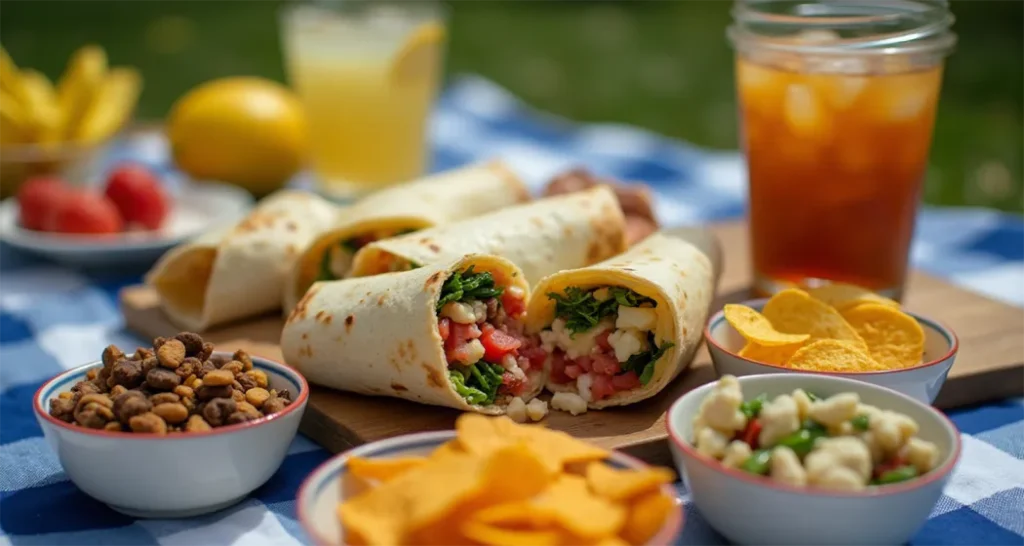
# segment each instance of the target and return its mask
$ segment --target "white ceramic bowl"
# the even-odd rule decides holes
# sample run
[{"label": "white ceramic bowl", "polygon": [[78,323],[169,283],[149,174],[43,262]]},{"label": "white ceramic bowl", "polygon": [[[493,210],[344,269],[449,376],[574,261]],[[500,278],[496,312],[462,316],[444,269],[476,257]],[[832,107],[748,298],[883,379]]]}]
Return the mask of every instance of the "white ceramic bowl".
[{"label": "white ceramic bowl", "polygon": [[[337,515],[337,508],[347,495],[351,496],[358,493],[363,486],[361,480],[349,479],[347,464],[350,457],[373,458],[388,458],[408,456],[426,456],[439,446],[455,437],[455,431],[437,431],[400,436],[361,446],[338,455],[323,463],[308,476],[300,487],[297,499],[297,511],[300,522],[314,544],[323,546],[343,544],[343,530]],[[683,524],[683,512],[678,500],[677,493],[672,485],[664,485],[664,492],[677,500],[677,506],[665,524],[647,544],[668,546],[678,534]],[[612,452],[606,463],[618,468],[643,468],[648,465],[639,460],[619,452]]]},{"label": "white ceramic bowl", "polygon": [[[908,312],[921,326],[925,334],[923,363],[913,367],[894,370],[852,373],[818,372],[794,369],[778,365],[759,362],[737,355],[745,344],[744,338],[725,320],[724,311],[720,311],[711,317],[705,329],[704,335],[718,376],[730,374],[736,376],[773,373],[806,373],[855,379],[893,389],[930,405],[938,395],[954,362],[960,345],[954,331],[934,321]],[[768,299],[759,299],[741,303],[760,312]]]},{"label": "white ceramic bowl", "polygon": [[68,477],[85,493],[107,504],[115,510],[136,517],[170,518],[187,517],[215,511],[235,504],[270,478],[280,466],[295,435],[308,399],[309,388],[304,378],[296,371],[282,364],[253,356],[254,367],[267,373],[271,389],[288,389],[294,401],[281,412],[249,422],[217,428],[210,431],[168,435],[116,432],[88,429],[60,421],[48,414],[49,401],[85,378],[87,371],[103,364],[95,362],[60,374],[42,385],[34,396],[33,404],[37,419],[47,440],[56,453]]},{"label": "white ceramic bowl", "polygon": [[801,374],[771,374],[739,377],[745,400],[764,392],[770,398],[802,388],[824,397],[844,392],[856,392],[863,402],[908,415],[920,425],[918,436],[937,445],[941,455],[936,469],[917,479],[881,487],[870,487],[862,492],[840,492],[788,486],[735,469],[726,468],[717,461],[698,453],[692,445],[692,422],[704,398],[715,386],[711,383],[688,392],[675,402],[668,412],[667,425],[673,456],[697,507],[710,524],[732,541],[741,544],[887,544],[903,544],[922,526],[938,500],[960,456],[961,444],[959,432],[943,414],[928,405],[895,391],[860,381],[823,375]]}]

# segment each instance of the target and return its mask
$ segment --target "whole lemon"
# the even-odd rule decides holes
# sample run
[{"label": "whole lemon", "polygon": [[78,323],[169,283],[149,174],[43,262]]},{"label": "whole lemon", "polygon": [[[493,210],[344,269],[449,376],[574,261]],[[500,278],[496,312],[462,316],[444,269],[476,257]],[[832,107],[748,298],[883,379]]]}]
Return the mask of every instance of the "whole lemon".
[{"label": "whole lemon", "polygon": [[176,166],[194,178],[219,180],[240,185],[258,196],[269,193],[281,187],[302,165],[307,147],[307,127],[301,104],[291,91],[276,82],[256,77],[231,77],[208,82],[193,89],[175,103],[167,121],[166,129]]}]

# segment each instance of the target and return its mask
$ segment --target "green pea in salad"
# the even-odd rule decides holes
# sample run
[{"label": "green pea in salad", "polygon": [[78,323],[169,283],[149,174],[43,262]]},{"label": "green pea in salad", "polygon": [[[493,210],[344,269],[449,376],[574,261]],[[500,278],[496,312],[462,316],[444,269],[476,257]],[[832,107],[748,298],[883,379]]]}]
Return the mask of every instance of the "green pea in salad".
[{"label": "green pea in salad", "polygon": [[800,388],[770,400],[763,393],[746,400],[735,376],[727,375],[720,378],[715,387],[703,402],[693,424],[693,446],[702,454],[720,461],[723,465],[791,486],[851,491],[913,480],[934,469],[939,459],[938,446],[916,436],[919,426],[913,419],[903,414],[861,403],[857,393],[840,393],[824,399]]}]

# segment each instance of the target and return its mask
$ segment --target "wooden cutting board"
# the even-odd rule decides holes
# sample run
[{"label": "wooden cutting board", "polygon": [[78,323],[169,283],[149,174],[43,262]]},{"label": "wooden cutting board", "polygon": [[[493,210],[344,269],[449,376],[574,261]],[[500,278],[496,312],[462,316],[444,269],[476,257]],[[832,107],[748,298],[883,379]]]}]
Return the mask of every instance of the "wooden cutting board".
[{"label": "wooden cutting board", "polygon": [[[1024,394],[1024,310],[970,292],[917,271],[911,275],[905,303],[908,309],[939,320],[953,328],[960,340],[959,356],[935,405],[948,408]],[[314,386],[300,430],[330,451],[337,452],[367,442],[411,432],[452,428],[457,410],[427,406],[396,399],[362,396]],[[548,425],[609,448],[619,449],[657,464],[669,463],[664,414],[671,403],[686,391],[716,378],[707,350],[702,347],[689,371],[658,396],[633,406],[586,413],[576,417],[560,412],[549,413]],[[719,294],[713,312],[728,302],[741,301],[749,297],[750,272],[746,225],[732,222],[711,227],[721,244],[725,266],[719,282]],[[240,348],[264,357],[281,360],[279,341],[283,320],[275,314],[221,328],[203,336],[225,350]],[[155,292],[144,286],[133,286],[121,291],[121,306],[128,329],[148,338],[172,335],[179,331],[160,312]]]}]

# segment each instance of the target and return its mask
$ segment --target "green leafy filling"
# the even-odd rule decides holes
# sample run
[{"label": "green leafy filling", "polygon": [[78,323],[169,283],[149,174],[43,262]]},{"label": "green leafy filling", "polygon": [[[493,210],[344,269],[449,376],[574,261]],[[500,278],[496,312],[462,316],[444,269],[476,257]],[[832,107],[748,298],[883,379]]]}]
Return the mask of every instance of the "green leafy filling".
[{"label": "green leafy filling", "polygon": [[[329,247],[322,255],[318,274],[315,281],[326,281],[337,280],[337,278],[331,269],[331,250]],[[344,249],[344,242],[339,245]]]},{"label": "green leafy filling", "polygon": [[464,271],[453,273],[442,285],[440,296],[436,309],[440,311],[443,306],[450,302],[459,302],[471,300],[484,300],[501,296],[504,288],[495,286],[494,278],[490,272],[473,272],[475,267],[471,266]]},{"label": "green leafy filling", "polygon": [[663,343],[660,347],[656,346],[653,333],[648,333],[648,344],[652,349],[631,355],[621,366],[622,372],[634,371],[638,373],[640,381],[642,385],[647,385],[653,377],[656,363],[664,354],[668,349],[674,346],[674,343],[669,342]]},{"label": "green leafy filling", "polygon": [[488,405],[493,404],[497,396],[498,390],[502,383],[504,368],[500,365],[481,361],[472,365],[449,370],[449,378],[457,393],[464,397],[469,403],[479,405]]},{"label": "green leafy filling", "polygon": [[551,292],[546,295],[556,303],[555,316],[566,320],[566,326],[573,334],[586,331],[595,326],[604,318],[615,314],[619,306],[637,307],[645,303],[656,305],[653,299],[642,296],[629,289],[621,287],[608,287],[609,293],[608,299],[600,302],[594,295],[596,289],[587,290],[576,287],[567,287],[564,295]]}]

